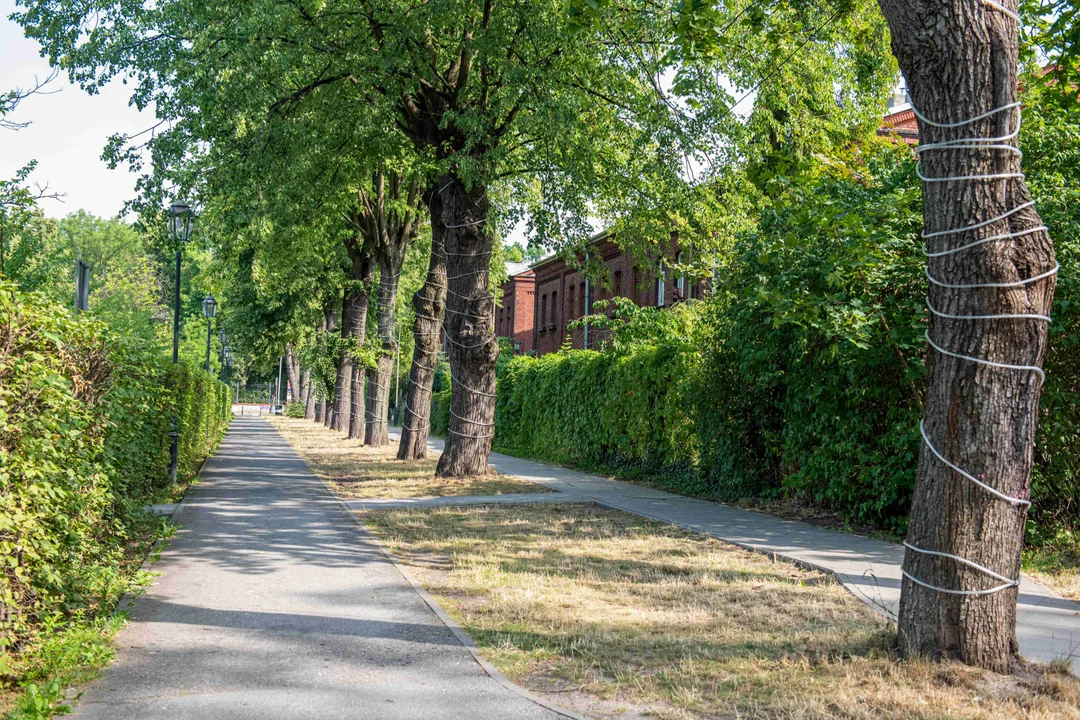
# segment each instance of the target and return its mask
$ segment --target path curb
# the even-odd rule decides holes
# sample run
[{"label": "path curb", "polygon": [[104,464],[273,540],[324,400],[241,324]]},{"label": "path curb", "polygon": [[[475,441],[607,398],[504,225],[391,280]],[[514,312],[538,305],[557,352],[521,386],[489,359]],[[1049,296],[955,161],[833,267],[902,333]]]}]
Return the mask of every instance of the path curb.
[{"label": "path curb", "polygon": [[[311,471],[312,475],[321,481],[326,491],[341,507],[344,512],[352,519],[361,535],[372,543],[393,565],[430,609],[468,651],[472,657],[489,677],[511,692],[561,716],[574,720],[592,720],[592,718],[561,707],[533,693],[510,680],[481,655],[478,648],[461,626],[448,615],[442,607],[423,587],[409,571],[391,552],[387,547],[362,521],[343,499],[334,492],[324,478]],[[283,442],[292,447],[271,422],[271,425]],[[301,458],[306,467],[307,462]]]}]

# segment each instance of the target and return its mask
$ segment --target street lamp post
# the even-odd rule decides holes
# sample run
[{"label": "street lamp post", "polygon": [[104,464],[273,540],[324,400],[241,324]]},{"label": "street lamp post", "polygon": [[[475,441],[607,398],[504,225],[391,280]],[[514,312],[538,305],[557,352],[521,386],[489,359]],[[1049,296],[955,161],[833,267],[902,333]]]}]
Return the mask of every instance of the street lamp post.
[{"label": "street lamp post", "polygon": [[203,314],[207,321],[206,365],[206,370],[209,374],[211,370],[210,362],[212,329],[212,319],[216,316],[217,304],[211,293],[202,301],[202,308]]},{"label": "street lamp post", "polygon": [[[184,203],[178,202],[169,207],[168,234],[176,246],[175,263],[173,357],[173,364],[177,365],[179,361],[180,294],[182,246],[189,240],[193,217],[190,206]],[[177,478],[179,428],[175,411],[171,420],[170,445],[170,483],[175,486]]]}]

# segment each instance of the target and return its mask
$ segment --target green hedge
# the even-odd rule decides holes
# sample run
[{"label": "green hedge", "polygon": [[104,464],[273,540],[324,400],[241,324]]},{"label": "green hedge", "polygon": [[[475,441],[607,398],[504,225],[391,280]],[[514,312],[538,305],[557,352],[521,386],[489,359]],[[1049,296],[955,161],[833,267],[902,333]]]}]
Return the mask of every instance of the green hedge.
[{"label": "green hedge", "polygon": [[449,387],[441,391],[432,393],[432,401],[430,411],[431,435],[441,437],[445,437],[448,431],[450,418],[451,396],[451,391]]},{"label": "green hedge", "polygon": [[76,315],[38,295],[15,292],[10,284],[0,283],[0,561],[3,567],[0,594],[0,676],[17,675],[18,657],[40,637],[42,630],[58,631],[68,619],[92,616],[110,608],[127,587],[120,570],[125,549],[147,517],[143,506],[168,488],[169,434],[173,412],[180,418],[179,473],[189,478],[221,437],[232,415],[228,388],[199,369],[172,365],[161,348],[116,336],[100,321],[86,314]]},{"label": "green hedge", "polygon": [[693,492],[702,490],[696,469],[696,440],[692,416],[691,381],[696,375],[698,355],[680,352],[676,346],[664,345],[626,354],[577,351],[535,357],[521,356],[510,361],[499,375],[495,446],[502,451],[595,469],[607,469],[631,476],[653,476],[679,492]]}]

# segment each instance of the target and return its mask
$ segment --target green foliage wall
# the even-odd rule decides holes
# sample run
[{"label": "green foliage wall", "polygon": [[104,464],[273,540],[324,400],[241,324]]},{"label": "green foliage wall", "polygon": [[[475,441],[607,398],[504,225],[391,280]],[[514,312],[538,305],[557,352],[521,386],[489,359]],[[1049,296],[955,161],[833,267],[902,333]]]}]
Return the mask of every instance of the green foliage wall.
[{"label": "green foliage wall", "polygon": [[[926,326],[924,260],[920,251],[921,199],[912,156],[905,148],[867,145],[791,185],[764,204],[755,229],[739,235],[708,299],[667,310],[619,307],[610,349],[604,352],[573,351],[511,360],[499,373],[495,446],[505,452],[633,476],[643,475],[676,491],[721,499],[798,497],[853,521],[903,531],[919,455]],[[1055,241],[1062,270],[1055,301],[1033,481],[1032,519],[1039,534],[1080,527],[1080,376],[1080,309],[1074,301],[1080,249],[1080,203],[1074,178],[1080,178],[1080,125],[1046,111],[1024,138],[1025,157],[1034,194]]]},{"label": "green foliage wall", "polygon": [[690,394],[699,363],[698,354],[681,352],[679,347],[671,343],[622,354],[584,351],[550,354],[538,358],[523,356],[511,360],[500,375],[496,417],[496,446],[503,451],[591,468],[615,470],[628,475],[654,475],[678,491],[700,490],[695,468],[697,453]]},{"label": "green foliage wall", "polygon": [[44,626],[54,627],[68,618],[111,606],[120,583],[116,571],[136,525],[146,513],[140,508],[168,486],[170,417],[176,412],[180,431],[179,472],[190,477],[219,440],[232,415],[228,388],[199,370],[171,364],[155,346],[113,334],[102,322],[87,314],[78,315],[36,293],[20,293],[7,282],[0,285],[0,564],[0,672],[27,646]]},{"label": "green foliage wall", "polygon": [[432,400],[430,412],[431,432],[433,436],[445,437],[448,431],[450,419],[451,395],[451,391],[448,386],[445,390],[432,393]]}]

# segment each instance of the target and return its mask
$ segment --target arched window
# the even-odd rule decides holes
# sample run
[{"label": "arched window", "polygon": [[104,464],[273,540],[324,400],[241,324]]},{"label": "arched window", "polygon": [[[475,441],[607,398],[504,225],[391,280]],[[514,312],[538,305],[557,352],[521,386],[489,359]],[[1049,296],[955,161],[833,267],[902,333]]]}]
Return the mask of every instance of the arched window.
[{"label": "arched window", "polygon": [[568,308],[567,315],[568,319],[574,319],[576,310],[575,297],[575,286],[571,285],[568,291]]},{"label": "arched window", "polygon": [[559,314],[558,293],[553,291],[551,297],[551,316],[550,321],[552,325],[556,325],[558,322]]}]

